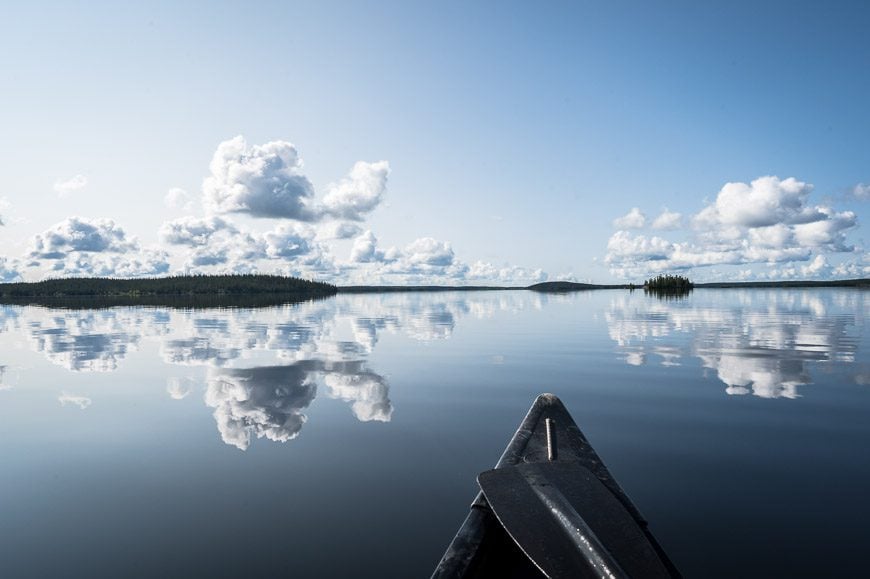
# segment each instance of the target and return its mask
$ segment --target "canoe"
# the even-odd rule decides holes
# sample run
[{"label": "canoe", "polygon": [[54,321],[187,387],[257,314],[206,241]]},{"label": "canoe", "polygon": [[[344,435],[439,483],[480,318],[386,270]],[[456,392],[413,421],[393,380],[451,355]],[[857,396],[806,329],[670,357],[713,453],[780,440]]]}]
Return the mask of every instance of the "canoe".
[{"label": "canoe", "polygon": [[542,394],[536,399],[493,470],[481,473],[477,480],[482,489],[471,505],[469,513],[432,575],[433,579],[554,577],[680,577],[680,573],[648,529],[647,522],[613,477],[558,398],[551,394]]}]

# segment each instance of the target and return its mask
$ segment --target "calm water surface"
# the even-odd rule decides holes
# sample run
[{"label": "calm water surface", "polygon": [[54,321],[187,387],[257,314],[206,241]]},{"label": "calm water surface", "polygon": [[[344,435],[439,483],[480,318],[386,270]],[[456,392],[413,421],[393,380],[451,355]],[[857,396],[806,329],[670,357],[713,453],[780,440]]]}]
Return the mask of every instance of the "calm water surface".
[{"label": "calm water surface", "polygon": [[665,301],[626,291],[597,291],[552,297],[525,291],[341,296],[329,300],[271,308],[186,310],[152,307],[77,310],[0,306],[0,577],[86,576],[91,577],[169,576],[427,577],[465,516],[476,489],[475,474],[492,466],[537,393],[551,391],[560,396],[619,482],[650,521],[654,533],[687,577],[830,576],[864,570],[870,511],[870,350],[865,322],[870,316],[868,293],[857,290],[697,290],[688,298]]}]

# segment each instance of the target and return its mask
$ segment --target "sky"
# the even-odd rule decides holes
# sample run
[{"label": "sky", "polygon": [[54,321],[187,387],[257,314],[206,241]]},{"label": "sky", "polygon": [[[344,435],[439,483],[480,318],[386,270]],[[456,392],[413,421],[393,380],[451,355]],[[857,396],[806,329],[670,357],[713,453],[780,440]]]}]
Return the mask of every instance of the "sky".
[{"label": "sky", "polygon": [[870,6],[865,3],[739,2],[318,2],[5,3],[0,29],[0,282],[71,276],[146,276],[191,273],[261,272],[294,275],[338,283],[525,284],[539,281],[638,282],[658,273],[685,274],[695,281],[870,278],[865,222],[870,215],[870,41]]}]

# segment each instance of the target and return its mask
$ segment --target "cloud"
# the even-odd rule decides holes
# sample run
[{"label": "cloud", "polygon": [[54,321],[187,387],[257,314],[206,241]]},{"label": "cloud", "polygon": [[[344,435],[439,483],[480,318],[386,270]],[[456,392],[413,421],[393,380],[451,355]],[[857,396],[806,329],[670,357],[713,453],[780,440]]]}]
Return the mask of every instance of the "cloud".
[{"label": "cloud", "polygon": [[636,229],[643,228],[646,222],[646,218],[639,208],[635,207],[630,210],[628,214],[618,218],[613,221],[613,226],[618,229]]},{"label": "cloud", "polygon": [[290,365],[231,370],[210,370],[205,400],[207,405],[214,408],[214,417],[223,441],[245,451],[249,446],[253,437],[285,442],[297,437],[307,418],[303,412],[316,397],[316,384],[301,365]]},{"label": "cloud", "polygon": [[680,228],[682,224],[682,215],[676,212],[672,212],[665,208],[660,215],[656,217],[652,223],[652,228],[659,230],[672,230]]},{"label": "cloud", "polygon": [[738,182],[728,183],[722,187],[714,203],[699,213],[695,220],[702,226],[712,226],[732,225],[745,228],[752,228],[783,224],[808,223],[826,218],[817,208],[805,205],[807,198],[813,189],[812,185],[789,178],[782,180],[775,176],[766,176],[755,179],[749,184]]},{"label": "cloud", "polygon": [[317,228],[317,238],[323,240],[347,239],[351,239],[360,235],[363,231],[359,224],[354,223],[338,221],[324,223]]},{"label": "cloud", "polygon": [[220,231],[237,232],[236,228],[228,221],[220,217],[214,216],[202,218],[188,216],[164,223],[160,228],[159,236],[162,241],[171,245],[203,246],[208,244],[212,237]]},{"label": "cloud", "polygon": [[4,215],[7,209],[9,209],[12,205],[7,198],[3,197],[0,200],[0,209],[3,213],[0,216],[0,226],[6,226],[6,219]]},{"label": "cloud", "polygon": [[330,397],[340,399],[346,402],[351,402],[351,408],[354,415],[361,422],[377,421],[382,422],[390,422],[393,408],[389,398],[389,387],[383,377],[372,372],[362,371],[354,372],[339,372],[327,373],[324,377],[324,382],[328,389]]},{"label": "cloud", "polygon": [[264,236],[268,257],[279,258],[291,261],[306,257],[311,257],[315,252],[314,243],[315,233],[312,229],[296,224],[282,224],[274,230],[267,232]]},{"label": "cloud", "polygon": [[361,221],[382,202],[390,169],[387,161],[355,163],[347,177],[327,187],[321,204],[316,201],[314,187],[302,171],[303,163],[295,146],[287,141],[274,141],[259,145],[249,146],[243,137],[239,136],[219,144],[210,165],[210,175],[203,182],[204,206],[209,213],[242,213],[261,218],[284,218],[307,222],[335,219],[349,221]]},{"label": "cloud", "polygon": [[314,187],[301,171],[303,163],[294,144],[284,141],[274,141],[259,145],[249,146],[241,135],[219,144],[210,164],[210,176],[205,179],[203,185],[203,201],[207,211],[215,213],[239,212],[262,218],[287,218],[311,222],[319,217],[313,206]]},{"label": "cloud", "polygon": [[193,380],[191,378],[183,377],[169,377],[167,380],[167,385],[166,390],[170,397],[175,400],[180,400],[186,398],[192,391]]},{"label": "cloud", "polygon": [[449,242],[440,241],[430,237],[424,237],[416,240],[410,244],[405,249],[405,262],[413,265],[436,266],[444,267],[450,265],[454,262],[455,256],[451,246]]},{"label": "cloud", "polygon": [[135,239],[128,239],[123,229],[119,227],[111,219],[90,219],[78,217],[70,217],[40,234],[35,235],[31,243],[30,257],[52,259],[62,258],[69,252],[109,252],[124,253],[136,249],[138,245]]},{"label": "cloud", "polygon": [[[797,296],[793,293],[738,291],[730,306],[704,304],[704,300],[674,306],[659,300],[635,300],[628,296],[613,300],[605,315],[609,334],[630,365],[644,365],[654,358],[662,366],[674,365],[682,358],[696,357],[704,368],[713,369],[728,395],[750,394],[764,398],[797,398],[798,388],[812,383],[811,362],[855,361],[857,344],[850,337],[859,321],[853,314],[829,315],[830,311],[851,312],[863,299],[858,295],[845,297],[832,294],[809,294]],[[823,261],[815,260],[810,267],[824,267]],[[843,299],[857,301],[844,304]]]},{"label": "cloud", "polygon": [[55,192],[57,192],[59,196],[63,197],[82,189],[87,185],[88,181],[84,175],[78,174],[66,180],[56,180],[53,187]]},{"label": "cloud", "polygon": [[[690,241],[674,242],[658,236],[635,235],[625,231],[617,231],[608,241],[605,262],[613,275],[626,279],[671,270],[682,270],[719,265],[772,264],[809,261],[821,253],[856,251],[847,241],[846,236],[857,224],[856,215],[851,211],[838,212],[829,207],[808,205],[808,197],[814,187],[793,178],[782,180],[774,176],[760,177],[750,183],[727,183],[720,191],[715,200],[693,217],[694,235]],[[809,267],[802,270],[793,268],[785,273],[804,271],[816,277],[826,271],[824,267]],[[678,222],[676,215],[666,210],[655,220],[670,224]]]},{"label": "cloud", "polygon": [[58,400],[62,406],[66,406],[68,404],[76,406],[83,410],[90,406],[93,401],[88,397],[71,394],[64,391],[58,398]]},{"label": "cloud", "polygon": [[42,353],[53,363],[75,372],[110,372],[116,370],[120,361],[139,346],[140,337],[131,326],[118,319],[118,312],[111,310],[53,312],[43,318],[31,318],[26,330],[28,339],[35,351]]},{"label": "cloud", "polygon": [[153,249],[146,249],[140,251],[123,254],[79,253],[71,254],[55,261],[52,267],[54,275],[61,275],[67,277],[118,277],[129,278],[158,276],[168,273],[170,266],[168,255],[165,251]]},{"label": "cloud", "polygon": [[352,221],[361,221],[367,213],[371,212],[381,203],[390,170],[388,161],[380,161],[375,163],[357,162],[351,170],[348,176],[337,183],[328,186],[323,202],[325,212],[336,218]]},{"label": "cloud", "polygon": [[852,192],[855,198],[862,200],[870,200],[870,184],[859,183],[853,187]]},{"label": "cloud", "polygon": [[517,266],[497,267],[489,263],[478,261],[470,266],[457,259],[450,243],[429,237],[419,238],[401,249],[393,247],[384,250],[378,246],[378,240],[370,229],[354,240],[350,258],[351,263],[358,265],[370,265],[369,269],[365,270],[367,284],[376,278],[389,283],[435,283],[447,281],[454,283],[470,282],[481,283],[534,283],[548,279],[548,275],[540,269],[531,270]]},{"label": "cloud", "polygon": [[351,252],[350,261],[354,263],[389,263],[395,261],[399,255],[398,250],[392,248],[386,251],[378,248],[378,243],[377,239],[371,230],[368,230],[354,240]]},{"label": "cloud", "polygon": [[4,257],[0,257],[0,282],[5,283],[19,281],[22,279],[20,261],[16,259],[12,259]]},{"label": "cloud", "polygon": [[184,189],[178,188],[171,188],[166,194],[164,198],[164,205],[169,208],[174,209],[179,209],[185,211],[191,211],[193,208],[193,201],[191,196]]}]

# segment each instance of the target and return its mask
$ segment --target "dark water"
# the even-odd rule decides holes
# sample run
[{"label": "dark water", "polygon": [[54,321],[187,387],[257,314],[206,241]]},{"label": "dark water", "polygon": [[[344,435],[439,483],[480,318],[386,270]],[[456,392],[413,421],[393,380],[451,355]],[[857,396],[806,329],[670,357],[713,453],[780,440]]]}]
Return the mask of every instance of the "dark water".
[{"label": "dark water", "polygon": [[653,532],[688,577],[847,576],[864,569],[870,511],[870,352],[865,322],[870,316],[870,300],[862,290],[698,290],[685,299],[663,300],[624,291],[599,291],[560,296],[513,292],[342,296],[310,304],[254,309],[184,311],[158,307],[73,310],[4,306],[0,315],[0,577],[86,576],[91,577],[170,576],[427,577],[464,517],[476,489],[475,475],[493,464],[537,393],[558,393],[625,490],[651,522]]}]

